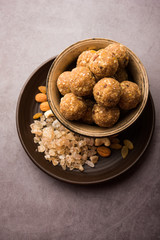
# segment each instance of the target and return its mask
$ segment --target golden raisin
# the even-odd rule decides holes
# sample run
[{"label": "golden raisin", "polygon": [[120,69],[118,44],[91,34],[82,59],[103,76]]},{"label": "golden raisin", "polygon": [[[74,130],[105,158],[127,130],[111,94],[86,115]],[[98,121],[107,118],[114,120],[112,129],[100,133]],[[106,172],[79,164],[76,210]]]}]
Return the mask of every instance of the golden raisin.
[{"label": "golden raisin", "polygon": [[42,115],[42,113],[36,113],[33,117],[33,119],[37,119],[41,117]]},{"label": "golden raisin", "polygon": [[132,150],[134,148],[133,144],[130,140],[126,139],[122,142],[124,142],[124,145],[128,147],[128,149]]},{"label": "golden raisin", "polygon": [[126,158],[128,154],[128,150],[127,146],[123,146],[121,150],[121,154],[123,158]]}]

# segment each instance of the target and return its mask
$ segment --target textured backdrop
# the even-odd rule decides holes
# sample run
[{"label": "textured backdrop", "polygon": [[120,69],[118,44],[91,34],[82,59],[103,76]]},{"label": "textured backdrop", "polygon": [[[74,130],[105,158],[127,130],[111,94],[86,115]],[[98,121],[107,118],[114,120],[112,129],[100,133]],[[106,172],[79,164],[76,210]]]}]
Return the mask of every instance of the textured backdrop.
[{"label": "textured backdrop", "polygon": [[[160,79],[160,1],[156,0],[105,0],[87,0],[39,0],[35,1],[19,0],[0,0],[0,71],[1,75],[0,84],[1,93],[0,108],[0,127],[1,133],[0,146],[0,240],[77,240],[152,240],[160,239],[160,108],[159,101]],[[133,50],[143,63],[149,76],[150,88],[156,108],[156,128],[151,144],[139,163],[127,173],[113,181],[99,185],[89,186],[75,186],[61,182],[50,177],[36,167],[30,160],[24,151],[17,136],[15,121],[15,113],[18,96],[23,85],[30,74],[43,62],[59,53],[65,48],[77,41],[94,37],[101,37],[116,40]]]}]

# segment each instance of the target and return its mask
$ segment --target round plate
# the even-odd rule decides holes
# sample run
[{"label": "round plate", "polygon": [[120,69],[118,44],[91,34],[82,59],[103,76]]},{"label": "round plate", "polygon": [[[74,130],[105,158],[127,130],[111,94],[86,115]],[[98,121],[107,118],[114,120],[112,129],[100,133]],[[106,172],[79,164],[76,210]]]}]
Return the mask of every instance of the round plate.
[{"label": "round plate", "polygon": [[29,78],[21,91],[18,101],[17,105],[16,118],[17,129],[20,140],[26,152],[33,162],[42,170],[51,176],[60,180],[71,183],[80,184],[90,184],[102,182],[113,178],[121,174],[127,170],[137,162],[144,152],[149,144],[154,130],[155,120],[155,113],[154,104],[150,93],[148,99],[147,104],[143,112],[139,118],[135,123],[119,136],[120,140],[123,141],[123,139],[130,139],[134,145],[134,149],[130,151],[127,157],[123,159],[119,150],[112,151],[112,155],[108,158],[100,158],[94,169],[89,167],[90,166],[85,166],[84,173],[77,170],[72,171],[68,170],[65,171],[59,166],[54,167],[50,162],[45,160],[44,154],[36,151],[37,147],[33,140],[34,135],[31,132],[30,125],[33,121],[33,115],[39,111],[39,104],[35,100],[35,96],[38,92],[38,86],[46,84],[46,80],[49,69],[55,57],[42,64],[38,69],[37,68]]}]

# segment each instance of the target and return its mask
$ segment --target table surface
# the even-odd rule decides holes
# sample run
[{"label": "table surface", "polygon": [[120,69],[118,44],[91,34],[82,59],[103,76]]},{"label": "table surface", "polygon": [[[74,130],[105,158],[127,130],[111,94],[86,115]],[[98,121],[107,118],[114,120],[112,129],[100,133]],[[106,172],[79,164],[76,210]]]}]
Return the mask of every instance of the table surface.
[{"label": "table surface", "polygon": [[[1,191],[0,202],[0,240],[20,239],[27,240],[61,239],[72,240],[108,240],[112,239],[125,240],[145,240],[160,239],[160,108],[159,101],[160,79],[160,0],[136,0],[132,1],[128,0],[97,0],[67,0],[46,0],[31,1],[23,0],[8,1],[2,0],[0,4],[0,60],[1,78],[0,83],[1,91],[0,112],[1,120],[0,157],[0,187]],[[85,186],[80,186],[64,183],[52,178],[37,168],[29,158],[22,147],[16,131],[15,115],[17,100],[21,89],[29,75],[43,62],[59,53],[68,46],[80,40],[94,37],[101,37],[115,40],[122,43],[131,49],[141,60],[147,71],[150,84],[150,90],[154,101],[156,112],[156,122],[154,135],[148,149],[135,167],[117,179],[99,185]]]}]

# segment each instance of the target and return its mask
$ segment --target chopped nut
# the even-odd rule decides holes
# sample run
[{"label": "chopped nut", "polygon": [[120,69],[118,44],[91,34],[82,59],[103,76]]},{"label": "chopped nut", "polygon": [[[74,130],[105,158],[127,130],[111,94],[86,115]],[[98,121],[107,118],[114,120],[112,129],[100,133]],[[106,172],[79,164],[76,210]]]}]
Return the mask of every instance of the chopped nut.
[{"label": "chopped nut", "polygon": [[84,169],[82,165],[80,165],[79,168],[80,171],[84,171]]},{"label": "chopped nut", "polygon": [[53,158],[55,159],[52,159],[52,163],[55,167],[56,166],[60,163],[56,160],[58,159]]},{"label": "chopped nut", "polygon": [[91,162],[95,163],[93,164],[97,163],[98,160],[98,156],[96,154],[95,156],[91,156],[90,158]]},{"label": "chopped nut", "polygon": [[93,167],[94,167],[94,163],[88,160],[85,162],[88,166]]},{"label": "chopped nut", "polygon": [[41,146],[38,146],[38,152],[44,152],[45,151],[45,147],[43,145],[39,145]]}]

